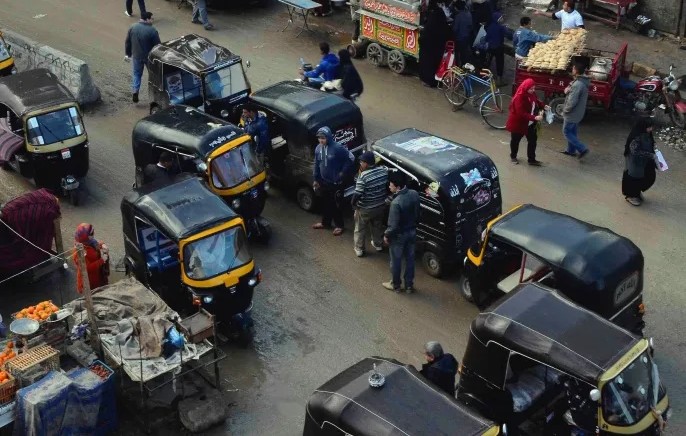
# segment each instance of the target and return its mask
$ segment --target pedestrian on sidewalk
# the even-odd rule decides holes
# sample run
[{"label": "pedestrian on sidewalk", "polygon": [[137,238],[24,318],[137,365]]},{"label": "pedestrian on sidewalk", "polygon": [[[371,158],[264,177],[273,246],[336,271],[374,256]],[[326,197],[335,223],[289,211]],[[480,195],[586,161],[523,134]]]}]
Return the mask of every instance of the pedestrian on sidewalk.
[{"label": "pedestrian on sidewalk", "polygon": [[520,60],[528,56],[530,49],[538,42],[545,42],[554,38],[548,35],[543,35],[538,33],[532,29],[532,22],[530,17],[525,16],[520,19],[520,27],[514,34],[513,41],[513,45],[515,49],[515,59]]},{"label": "pedestrian on sidewalk", "polygon": [[334,226],[333,235],[338,236],[342,234],[344,229],[344,224],[341,200],[344,188],[343,183],[350,174],[354,164],[354,156],[347,148],[334,141],[330,127],[322,127],[317,132],[318,144],[315,150],[315,158],[313,174],[313,189],[320,198],[322,211],[322,220],[313,225],[312,229],[319,229],[330,228],[333,220]]},{"label": "pedestrian on sidewalk", "polygon": [[587,146],[578,139],[578,126],[585,114],[588,97],[588,90],[590,82],[590,78],[584,74],[586,66],[580,62],[573,63],[572,72],[574,79],[564,90],[566,96],[563,111],[563,134],[568,143],[568,148],[561,152],[568,156],[576,156],[581,160],[589,151]]},{"label": "pedestrian on sidewalk", "polygon": [[424,86],[431,87],[437,87],[436,73],[442,59],[446,43],[450,39],[452,39],[452,32],[447,22],[445,14],[438,4],[436,0],[429,0],[427,18],[422,27],[419,34],[419,76]]},{"label": "pedestrian on sidewalk", "polygon": [[534,166],[540,166],[541,162],[536,159],[537,135],[537,130],[543,117],[541,113],[541,109],[551,109],[545,103],[538,99],[535,93],[535,82],[531,79],[525,79],[519,86],[510,104],[506,128],[511,133],[510,150],[510,157],[513,164],[519,164],[517,156],[521,139],[526,135],[527,141],[527,152],[528,164]]},{"label": "pedestrian on sidewalk", "polygon": [[143,71],[144,67],[148,67],[148,56],[153,47],[161,43],[158,32],[153,25],[152,12],[143,12],[139,22],[131,26],[128,31],[125,43],[125,59],[128,63],[129,59],[132,64],[132,99],[135,104],[139,101],[139,93]]},{"label": "pedestrian on sidewalk", "polygon": [[499,86],[504,86],[504,81],[503,77],[504,71],[504,42],[507,32],[506,27],[502,24],[503,20],[503,14],[500,12],[494,12],[490,20],[486,25],[486,42],[487,46],[485,67],[490,68],[493,59],[495,59],[496,66],[497,84]]},{"label": "pedestrian on sidewalk", "polygon": [[389,174],[389,186],[391,193],[396,195],[391,203],[388,220],[388,225],[384,235],[384,243],[389,246],[390,256],[391,281],[382,283],[383,287],[397,293],[401,292],[401,279],[402,261],[405,260],[404,283],[407,294],[414,292],[416,227],[419,216],[419,193],[406,187],[407,181],[405,174],[398,170]]},{"label": "pedestrian on sidewalk", "polygon": [[471,13],[467,8],[464,0],[457,0],[456,5],[457,13],[454,18],[452,26],[453,36],[456,42],[458,53],[458,65],[462,66],[471,61],[471,44],[473,37],[473,21]]},{"label": "pedestrian on sidewalk", "polygon": [[197,0],[193,6],[192,19],[192,23],[197,24],[202,24],[206,30],[210,31],[214,29],[214,26],[209,22],[208,17],[206,0]]},{"label": "pedestrian on sidewalk", "polygon": [[554,20],[560,20],[561,24],[561,30],[579,28],[585,28],[582,16],[575,8],[575,4],[574,0],[566,0],[563,4],[563,9],[556,12],[535,11],[533,15],[542,16],[546,16],[551,18]]},{"label": "pedestrian on sidewalk", "polygon": [[364,256],[366,247],[366,237],[369,230],[371,234],[371,244],[377,252],[383,251],[383,220],[385,212],[385,201],[387,196],[388,172],[386,168],[376,165],[374,153],[366,150],[359,159],[360,173],[357,179],[352,200],[355,224],[354,235],[354,252],[359,257]]},{"label": "pedestrian on sidewalk", "polygon": [[622,192],[627,202],[634,206],[640,206],[643,200],[641,192],[645,192],[654,184],[656,177],[655,142],[653,135],[653,121],[649,118],[641,118],[634,125],[626,141],[624,150],[625,164],[625,168],[622,179]]},{"label": "pedestrian on sidewalk", "polygon": [[444,352],[440,343],[436,341],[431,341],[426,343],[424,352],[427,363],[423,364],[420,373],[435,385],[448,394],[455,397],[455,380],[458,369],[458,362],[453,355]]},{"label": "pedestrian on sidewalk", "polygon": [[[132,6],[133,0],[126,0],[125,3],[125,13],[128,17],[132,17],[133,15],[132,10]],[[139,8],[141,18],[146,11],[145,0],[137,0]]]}]

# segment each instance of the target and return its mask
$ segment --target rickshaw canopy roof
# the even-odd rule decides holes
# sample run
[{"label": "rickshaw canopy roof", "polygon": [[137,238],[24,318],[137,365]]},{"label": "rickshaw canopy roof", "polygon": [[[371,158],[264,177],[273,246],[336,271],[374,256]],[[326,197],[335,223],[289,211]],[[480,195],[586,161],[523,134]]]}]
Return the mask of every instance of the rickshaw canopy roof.
[{"label": "rickshaw canopy roof", "polygon": [[475,318],[471,325],[471,335],[481,343],[495,342],[510,350],[555,368],[592,384],[596,384],[600,376],[632,348],[640,340],[629,332],[601,317],[575,304],[553,290],[538,284],[522,284]]},{"label": "rickshaw canopy roof", "polygon": [[229,221],[239,216],[219,197],[210,191],[206,184],[200,178],[187,174],[181,174],[169,183],[164,185],[155,184],[147,185],[129,192],[122,200],[123,205],[129,205],[147,219],[168,237],[178,242],[180,240],[204,230]]},{"label": "rickshaw canopy roof", "polygon": [[56,75],[46,69],[34,69],[0,78],[0,103],[4,104],[18,116],[22,116],[27,113],[37,109],[41,109],[66,103],[76,103],[74,96],[59,80]]},{"label": "rickshaw canopy roof", "polygon": [[599,290],[610,288],[614,292],[614,285],[637,270],[642,276],[644,261],[642,252],[632,241],[605,228],[596,226],[569,216],[541,208],[530,204],[526,204],[506,214],[491,226],[490,235],[529,253],[557,269],[556,274],[559,282],[566,282],[571,286],[582,286],[586,289]]},{"label": "rickshaw canopy roof", "polygon": [[[497,424],[480,416],[430,384],[413,368],[391,359],[376,357],[371,357],[363,360],[343,371],[314,391],[307,404],[307,412],[318,424],[327,421],[355,435],[404,435],[419,434],[442,435],[456,434],[465,435],[480,435]],[[369,376],[374,365],[386,380],[382,388],[374,388],[369,385]],[[418,409],[429,413],[417,413]]]},{"label": "rickshaw canopy roof", "polygon": [[189,34],[176,39],[160,43],[152,49],[149,55],[149,60],[159,60],[164,63],[187,71],[196,75],[200,75],[212,71],[217,67],[225,64],[230,65],[241,61],[240,56],[221,46],[215,44],[207,38],[194,34]]},{"label": "rickshaw canopy roof", "polygon": [[138,121],[133,130],[132,137],[134,152],[134,160],[138,160],[137,148],[144,145],[154,145],[175,147],[183,152],[204,158],[215,149],[229,141],[245,135],[244,131],[238,127],[224,120],[212,116],[189,106],[174,105],[161,110]]},{"label": "rickshaw canopy roof", "polygon": [[372,149],[387,159],[397,164],[424,183],[439,182],[441,188],[448,190],[454,186],[459,189],[459,193],[463,193],[466,188],[484,179],[495,179],[498,174],[494,163],[488,156],[468,146],[452,141],[412,128],[407,128],[375,141],[372,145]]},{"label": "rickshaw canopy roof", "polygon": [[293,81],[284,81],[252,93],[250,98],[256,103],[272,110],[289,122],[297,123],[306,130],[310,136],[314,136],[320,127],[337,125],[341,124],[341,120],[362,125],[362,115],[359,107],[349,100],[337,95],[313,89]]}]

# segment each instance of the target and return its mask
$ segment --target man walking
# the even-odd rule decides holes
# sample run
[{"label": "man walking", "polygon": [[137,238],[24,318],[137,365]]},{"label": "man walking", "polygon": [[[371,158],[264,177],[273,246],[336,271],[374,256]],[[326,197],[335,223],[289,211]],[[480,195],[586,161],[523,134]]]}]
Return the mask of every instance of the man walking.
[{"label": "man walking", "polygon": [[563,126],[563,133],[568,143],[567,149],[561,152],[568,156],[576,156],[581,160],[589,151],[587,146],[578,139],[578,124],[584,118],[588,96],[588,89],[590,81],[589,77],[584,75],[585,71],[585,64],[578,62],[572,66],[572,72],[574,79],[564,91],[566,95],[563,112],[564,121]]},{"label": "man walking", "polygon": [[206,30],[210,31],[214,29],[214,27],[210,22],[209,24],[207,9],[206,0],[197,0],[193,6],[192,19],[192,23],[197,24],[202,24]]},{"label": "man walking", "polygon": [[125,61],[132,61],[132,99],[135,104],[139,101],[139,91],[144,67],[147,67],[148,56],[153,47],[160,44],[160,38],[158,32],[153,26],[152,12],[143,12],[139,22],[130,27],[125,42]]},{"label": "man walking", "polygon": [[419,193],[406,187],[406,175],[400,171],[394,171],[389,176],[389,186],[391,193],[396,195],[390,206],[387,228],[384,237],[384,241],[390,248],[390,264],[392,277],[391,281],[382,283],[383,287],[398,293],[401,291],[401,282],[400,278],[403,258],[405,259],[405,271],[404,276],[405,290],[408,294],[414,292],[415,254],[416,227],[419,216]]},{"label": "man walking", "polygon": [[373,151],[365,151],[360,158],[360,173],[357,179],[352,200],[352,204],[355,211],[354,216],[355,227],[354,232],[354,251],[359,258],[365,255],[367,230],[371,230],[371,244],[377,252],[383,251],[383,218],[385,211],[386,187],[388,186],[388,173],[386,168],[375,165],[375,157]]},{"label": "man walking", "polygon": [[[132,17],[133,16],[132,9],[133,4],[133,0],[126,0],[125,3],[125,13],[128,17]],[[138,1],[139,11],[142,18],[143,15],[146,11],[145,0],[137,0]]]},{"label": "man walking", "polygon": [[454,397],[455,393],[455,379],[458,368],[458,363],[453,355],[444,352],[440,343],[435,341],[426,342],[425,349],[425,356],[427,363],[423,364],[420,373],[443,391]]},{"label": "man walking", "polygon": [[333,236],[340,236],[343,232],[344,223],[340,200],[343,188],[343,182],[353,168],[354,157],[348,149],[334,141],[332,132],[329,127],[322,127],[317,132],[318,144],[315,150],[315,158],[313,174],[313,188],[315,192],[321,198],[322,217],[321,222],[315,223],[311,228],[316,229],[330,228],[332,220],[334,224]]}]

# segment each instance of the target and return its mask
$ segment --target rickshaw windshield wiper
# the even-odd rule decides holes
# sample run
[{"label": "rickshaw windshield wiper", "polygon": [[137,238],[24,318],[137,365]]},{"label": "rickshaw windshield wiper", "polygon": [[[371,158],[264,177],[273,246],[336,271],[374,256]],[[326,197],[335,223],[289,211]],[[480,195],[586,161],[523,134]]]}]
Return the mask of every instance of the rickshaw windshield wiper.
[{"label": "rickshaw windshield wiper", "polygon": [[658,368],[656,364],[651,360],[651,378],[653,394],[652,397],[652,407],[656,407],[659,399],[658,396],[659,396],[660,380]]}]

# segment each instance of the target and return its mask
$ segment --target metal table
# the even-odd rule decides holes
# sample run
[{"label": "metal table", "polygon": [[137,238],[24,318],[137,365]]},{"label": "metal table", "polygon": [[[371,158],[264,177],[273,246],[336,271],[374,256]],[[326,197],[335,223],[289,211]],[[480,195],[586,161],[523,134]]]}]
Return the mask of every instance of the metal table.
[{"label": "metal table", "polygon": [[287,7],[289,18],[287,25],[281,30],[282,32],[286,30],[294,20],[294,16],[300,15],[303,19],[303,25],[296,36],[297,37],[305,30],[312,32],[308,25],[308,21],[307,20],[310,12],[314,9],[321,7],[321,5],[311,0],[278,0]]}]

